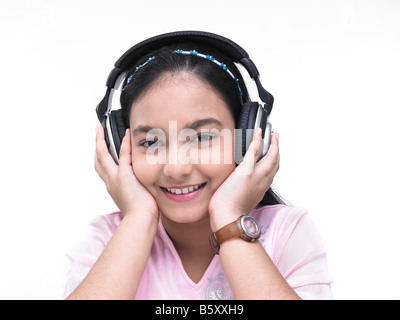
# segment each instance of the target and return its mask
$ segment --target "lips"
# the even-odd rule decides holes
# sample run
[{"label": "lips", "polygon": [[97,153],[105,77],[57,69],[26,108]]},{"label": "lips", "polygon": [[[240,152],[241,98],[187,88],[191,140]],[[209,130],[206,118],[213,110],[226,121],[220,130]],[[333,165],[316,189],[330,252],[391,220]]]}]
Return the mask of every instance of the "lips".
[{"label": "lips", "polygon": [[192,200],[198,196],[200,195],[203,190],[206,183],[202,183],[200,184],[194,185],[167,187],[161,187],[161,188],[166,196],[171,200],[180,202],[183,201],[188,201]]},{"label": "lips", "polygon": [[171,188],[165,188],[167,191],[168,192],[175,194],[186,194],[194,191],[199,189],[202,185],[203,184],[199,184],[197,185],[189,186],[189,187]]}]

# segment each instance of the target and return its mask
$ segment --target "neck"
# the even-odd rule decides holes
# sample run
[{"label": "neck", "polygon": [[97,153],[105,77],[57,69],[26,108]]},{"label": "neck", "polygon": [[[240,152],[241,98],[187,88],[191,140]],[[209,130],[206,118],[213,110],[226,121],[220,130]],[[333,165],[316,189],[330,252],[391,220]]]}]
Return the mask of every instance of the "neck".
[{"label": "neck", "polygon": [[177,223],[168,219],[165,215],[161,214],[161,219],[164,227],[166,231],[174,245],[179,255],[180,254],[186,252],[191,252],[203,255],[213,256],[213,253],[209,243],[209,235],[212,231],[210,225],[209,217],[199,221],[191,223]]},{"label": "neck", "polygon": [[185,224],[173,222],[162,214],[161,215],[161,219],[164,227],[171,240],[174,245],[177,252],[180,257],[183,267],[190,278],[197,284],[202,278],[209,265],[214,257],[214,254],[209,243],[209,235],[211,231],[210,221],[208,216],[203,220],[192,223],[185,223]]}]

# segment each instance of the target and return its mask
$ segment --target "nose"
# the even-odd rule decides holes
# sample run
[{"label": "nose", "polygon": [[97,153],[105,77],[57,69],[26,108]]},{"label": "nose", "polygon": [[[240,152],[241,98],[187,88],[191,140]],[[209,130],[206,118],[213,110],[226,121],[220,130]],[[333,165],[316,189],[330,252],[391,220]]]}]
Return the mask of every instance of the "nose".
[{"label": "nose", "polygon": [[175,180],[182,180],[186,177],[190,175],[192,171],[192,164],[190,163],[170,162],[165,163],[163,169],[163,174],[168,177],[172,178]]},{"label": "nose", "polygon": [[192,159],[185,157],[181,154],[183,149],[178,150],[177,146],[173,145],[175,146],[170,146],[167,158],[163,168],[163,174],[168,177],[172,178],[175,180],[181,180],[191,174],[193,169]]}]

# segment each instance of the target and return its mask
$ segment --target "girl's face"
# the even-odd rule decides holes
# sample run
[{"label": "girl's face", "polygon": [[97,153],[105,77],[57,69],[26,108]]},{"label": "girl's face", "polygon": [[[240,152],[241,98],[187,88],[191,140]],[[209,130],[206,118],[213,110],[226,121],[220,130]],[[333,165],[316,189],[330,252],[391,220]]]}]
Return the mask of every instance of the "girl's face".
[{"label": "girl's face", "polygon": [[199,221],[208,217],[208,205],[213,194],[227,177],[232,173],[235,168],[233,153],[234,120],[225,102],[208,84],[191,74],[184,73],[177,75],[166,75],[160,80],[155,83],[133,104],[130,117],[130,125],[132,136],[132,166],[135,174],[139,180],[149,191],[155,199],[161,212],[169,219],[178,223],[187,223]]}]

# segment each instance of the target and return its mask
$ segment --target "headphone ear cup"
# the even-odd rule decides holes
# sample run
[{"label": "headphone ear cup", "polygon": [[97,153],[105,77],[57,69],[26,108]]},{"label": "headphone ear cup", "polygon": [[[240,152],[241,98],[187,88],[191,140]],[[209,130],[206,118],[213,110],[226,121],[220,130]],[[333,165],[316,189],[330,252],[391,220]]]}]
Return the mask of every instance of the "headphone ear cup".
[{"label": "headphone ear cup", "polygon": [[111,139],[113,140],[116,154],[117,157],[119,157],[120,150],[122,141],[125,135],[125,130],[126,132],[127,127],[123,118],[122,111],[122,109],[117,109],[119,110],[112,111],[109,116],[110,124],[110,129],[112,137],[110,137],[110,141]]},{"label": "headphone ear cup", "polygon": [[267,154],[270,144],[271,140],[272,130],[272,126],[270,122],[267,122],[265,128],[265,132],[263,138],[263,142],[262,147],[258,160],[259,160]]},{"label": "headphone ear cup", "polygon": [[258,102],[244,102],[242,109],[237,122],[237,129],[241,130],[242,142],[241,148],[242,152],[242,156],[244,156],[252,140],[252,136],[247,138],[247,129],[254,129],[256,119],[259,106]]}]

